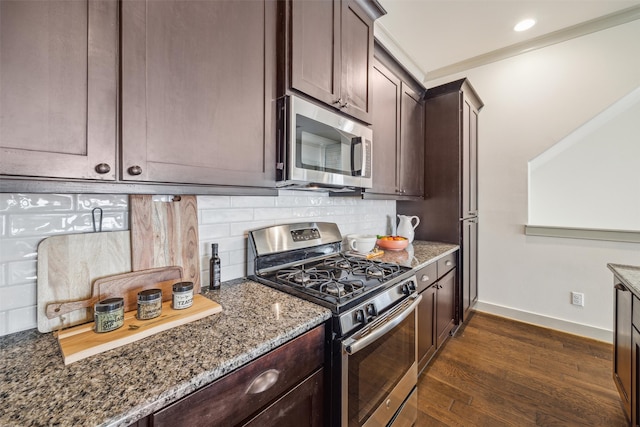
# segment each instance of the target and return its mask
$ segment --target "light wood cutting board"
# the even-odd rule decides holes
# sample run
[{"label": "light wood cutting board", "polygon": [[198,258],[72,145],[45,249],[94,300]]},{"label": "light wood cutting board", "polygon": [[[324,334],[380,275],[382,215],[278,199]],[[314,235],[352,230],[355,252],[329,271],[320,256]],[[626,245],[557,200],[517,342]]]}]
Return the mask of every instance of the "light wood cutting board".
[{"label": "light wood cutting board", "polygon": [[63,316],[51,319],[47,318],[45,309],[48,303],[55,302],[80,300],[90,298],[92,293],[92,283],[95,279],[131,271],[130,231],[116,231],[112,232],[87,233],[53,236],[42,240],[38,247],[37,276],[37,316],[38,330],[44,333],[92,321],[92,314],[89,308],[74,311]]},{"label": "light wood cutting board", "polygon": [[153,201],[153,195],[131,195],[129,200],[132,259],[132,267],[133,271],[170,266],[181,266],[183,270],[183,280],[194,282],[194,293],[200,293],[200,269],[197,206],[197,200],[195,195],[181,196],[176,196],[173,201]]},{"label": "light wood cutting board", "polygon": [[124,318],[124,325],[117,330],[105,333],[97,333],[93,331],[94,323],[79,326],[63,331],[58,335],[58,339],[65,365],[69,364],[87,357],[122,346],[180,325],[192,322],[222,311],[221,305],[201,295],[194,295],[193,305],[187,309],[173,310],[169,301],[163,303],[162,313],[158,318],[146,320],[137,320],[135,311],[126,312]]}]

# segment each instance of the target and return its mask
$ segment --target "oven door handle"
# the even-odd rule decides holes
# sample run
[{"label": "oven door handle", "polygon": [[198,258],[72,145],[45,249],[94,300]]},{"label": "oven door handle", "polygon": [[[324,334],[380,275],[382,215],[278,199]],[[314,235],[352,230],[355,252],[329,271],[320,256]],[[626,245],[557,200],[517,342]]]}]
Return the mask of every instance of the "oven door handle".
[{"label": "oven door handle", "polygon": [[349,344],[345,343],[343,346],[345,351],[348,355],[352,355],[365,348],[377,340],[398,325],[410,315],[416,308],[422,299],[422,295],[415,294],[409,297],[415,299],[406,309],[386,321],[383,325],[361,338],[356,340],[351,340]]}]

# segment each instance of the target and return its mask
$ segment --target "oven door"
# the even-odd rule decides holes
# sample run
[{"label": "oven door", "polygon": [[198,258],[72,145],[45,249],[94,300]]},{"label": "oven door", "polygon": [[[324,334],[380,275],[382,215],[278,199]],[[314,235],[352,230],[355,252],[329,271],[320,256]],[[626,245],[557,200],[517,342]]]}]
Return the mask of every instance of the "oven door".
[{"label": "oven door", "polygon": [[414,294],[397,306],[342,343],[342,426],[386,426],[394,417],[405,401],[411,394],[417,383],[417,306],[421,299],[421,295]]}]

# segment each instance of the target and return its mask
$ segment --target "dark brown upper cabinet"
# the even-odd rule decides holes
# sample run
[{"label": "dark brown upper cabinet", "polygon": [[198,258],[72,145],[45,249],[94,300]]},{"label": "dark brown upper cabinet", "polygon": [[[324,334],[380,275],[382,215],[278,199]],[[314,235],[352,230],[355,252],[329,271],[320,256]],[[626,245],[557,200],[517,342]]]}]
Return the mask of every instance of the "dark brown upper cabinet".
[{"label": "dark brown upper cabinet", "polygon": [[288,17],[283,24],[288,38],[285,42],[286,50],[288,80],[287,89],[292,89],[303,93],[366,123],[372,123],[372,84],[371,79],[373,52],[373,21],[386,13],[375,0],[289,0],[284,16]]},{"label": "dark brown upper cabinet", "polygon": [[1,1],[0,7],[0,175],[35,177],[72,178],[109,181],[116,179],[117,54],[118,26],[116,1],[52,1],[43,2],[23,1]]},{"label": "dark brown upper cabinet", "polygon": [[381,198],[405,200],[421,200],[424,194],[424,145],[425,125],[423,97],[424,89],[396,62],[380,47],[376,52],[372,77],[374,97],[373,102],[373,130],[374,134],[373,151],[373,186],[364,193],[364,198]]},{"label": "dark brown upper cabinet", "polygon": [[277,9],[275,0],[253,1],[149,1],[125,1],[122,5],[122,181],[132,181],[274,187],[275,183],[275,154],[276,34]]}]

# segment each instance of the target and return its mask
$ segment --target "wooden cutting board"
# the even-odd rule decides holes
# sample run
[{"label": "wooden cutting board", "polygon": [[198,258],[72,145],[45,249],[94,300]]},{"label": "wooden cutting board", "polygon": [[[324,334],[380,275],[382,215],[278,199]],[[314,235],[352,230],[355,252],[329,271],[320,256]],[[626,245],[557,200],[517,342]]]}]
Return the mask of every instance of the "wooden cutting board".
[{"label": "wooden cutting board", "polygon": [[194,295],[194,301],[191,307],[181,310],[173,310],[169,301],[163,303],[162,314],[155,319],[141,320],[136,319],[136,311],[126,312],[123,326],[116,330],[105,333],[97,333],[93,331],[94,326],[93,322],[63,331],[58,335],[58,339],[65,365],[69,364],[87,357],[131,343],[138,340],[172,328],[181,325],[221,312],[222,308],[218,303],[200,295]]},{"label": "wooden cutting board", "polygon": [[132,267],[134,271],[167,266],[181,266],[183,270],[183,280],[194,282],[194,293],[200,293],[200,269],[197,206],[196,196],[177,196],[171,201],[154,201],[152,195],[131,195],[129,200],[132,257]]},{"label": "wooden cutting board", "polygon": [[56,301],[71,301],[91,298],[92,282],[99,278],[131,271],[131,251],[129,230],[109,232],[88,233],[52,236],[41,241],[38,247],[37,276],[37,316],[38,330],[43,333],[92,321],[92,312],[88,309],[78,310],[61,317],[50,319],[46,316],[46,307],[48,303]]},{"label": "wooden cutting board", "polygon": [[91,298],[77,301],[55,301],[47,304],[45,312],[48,318],[53,318],[80,309],[93,307],[96,302],[110,297],[122,297],[124,301],[124,311],[137,310],[137,293],[146,289],[158,288],[162,290],[162,301],[168,301],[172,299],[172,285],[182,280],[182,268],[178,266],[172,266],[127,273],[99,278],[93,282]]}]

